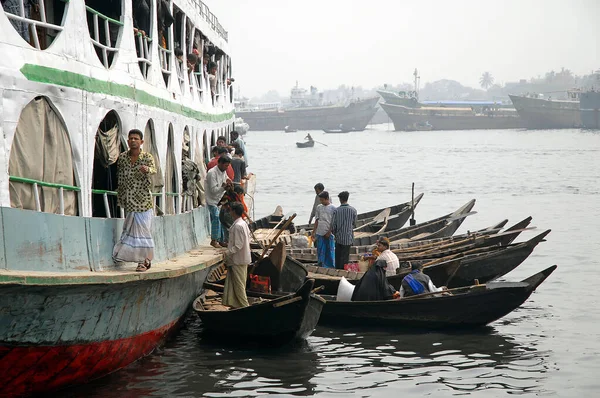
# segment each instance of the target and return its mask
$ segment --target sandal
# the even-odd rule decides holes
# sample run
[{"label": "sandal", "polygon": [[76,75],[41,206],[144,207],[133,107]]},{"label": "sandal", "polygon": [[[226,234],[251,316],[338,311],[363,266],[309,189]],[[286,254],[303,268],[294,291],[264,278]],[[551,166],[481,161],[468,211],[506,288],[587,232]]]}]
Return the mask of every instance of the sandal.
[{"label": "sandal", "polygon": [[136,272],[144,272],[151,268],[151,260],[147,259],[145,259],[144,263],[138,263],[138,267],[136,268]]},{"label": "sandal", "polygon": [[145,263],[138,263],[138,265],[136,269],[136,272],[143,272],[147,271],[148,268]]}]

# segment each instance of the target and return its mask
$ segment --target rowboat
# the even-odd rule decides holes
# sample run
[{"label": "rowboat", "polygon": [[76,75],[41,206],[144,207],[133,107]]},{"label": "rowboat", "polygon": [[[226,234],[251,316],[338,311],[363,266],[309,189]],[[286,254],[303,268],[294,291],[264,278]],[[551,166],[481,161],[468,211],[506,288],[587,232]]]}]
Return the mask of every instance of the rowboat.
[{"label": "rowboat", "polygon": [[[438,218],[422,223],[400,229],[370,234],[363,233],[359,234],[355,233],[355,246],[359,246],[366,249],[360,253],[370,252],[370,246],[376,243],[378,237],[386,237],[393,242],[403,242],[407,240],[414,242],[449,237],[458,229],[466,217],[477,212],[471,212],[476,200],[473,199],[454,212]],[[307,262],[316,262],[316,257],[317,253],[315,248],[308,248],[296,249],[292,248],[288,253],[295,258]],[[352,248],[351,254],[358,254],[359,252]],[[506,221],[503,222],[493,227],[497,229],[499,225],[504,225]],[[304,226],[298,226],[299,230]]]},{"label": "rowboat", "polygon": [[[336,301],[336,296],[320,295],[326,300],[318,325],[374,327],[383,326],[401,329],[408,328],[440,329],[449,328],[470,328],[484,326],[508,314],[523,304],[536,289],[558,267],[554,265],[520,282],[493,282],[448,290],[453,295],[446,295],[442,293],[428,294],[395,300],[364,302],[350,302]],[[248,291],[247,295],[252,297],[277,298],[277,294],[267,294]],[[222,284],[214,283],[205,283],[206,288],[214,287],[222,289]]]},{"label": "rowboat", "polygon": [[404,239],[422,240],[431,239],[442,237],[452,236],[460,226],[465,218],[476,213],[471,211],[475,204],[475,198],[462,206],[454,212],[438,218],[422,223],[396,230],[391,230],[380,233],[367,236],[355,237],[355,245],[371,245],[375,243],[379,237],[387,237],[390,241],[394,241]]},{"label": "rowboat", "polygon": [[307,141],[305,142],[296,142],[297,147],[300,148],[305,148],[314,147],[314,141]]},{"label": "rowboat", "polygon": [[314,285],[314,280],[309,279],[294,293],[269,300],[248,298],[251,306],[233,309],[222,305],[222,294],[212,291],[206,291],[194,301],[193,308],[201,320],[205,332],[209,337],[230,341],[233,336],[237,340],[265,343],[272,345],[279,345],[286,344],[292,341],[306,339],[315,328],[319,319],[325,300],[311,292]]},{"label": "rowboat", "polygon": [[348,133],[352,131],[356,131],[353,129],[324,129],[322,130],[326,133],[333,134]]},{"label": "rowboat", "polygon": [[[365,272],[360,272],[331,269],[320,267],[310,266],[306,266],[308,273],[308,277],[315,280],[315,286],[323,286],[321,293],[324,295],[336,295],[338,290],[339,284],[342,277],[345,277],[350,283],[355,284],[359,281]],[[460,261],[454,261],[434,265],[430,267],[425,268],[423,272],[428,275],[436,286],[447,286],[460,265]],[[409,273],[410,269],[402,268],[399,274],[387,278],[390,283],[398,290],[403,278]]]},{"label": "rowboat", "polygon": [[[515,226],[526,225],[522,221],[514,226],[502,232],[495,226],[484,229],[455,236],[428,240],[419,240],[415,241],[408,239],[402,240],[396,243],[390,243],[390,250],[396,254],[399,259],[413,259],[419,256],[426,258],[437,258],[475,248],[489,246],[506,246],[516,239],[520,233],[531,228],[522,227],[514,230]],[[317,262],[317,252],[316,248],[292,248],[289,253],[298,260],[308,264]],[[366,253],[370,253],[374,249],[374,245],[366,245],[364,246],[352,246],[350,249],[349,260],[352,262],[357,262],[361,260]]]},{"label": "rowboat", "polygon": [[[423,197],[423,192],[414,198],[414,200],[375,210],[365,212],[357,215],[356,227],[358,228],[370,224],[368,227],[361,228],[360,231],[374,232],[381,229],[383,222],[373,223],[374,219],[389,209],[389,214],[387,218],[387,223],[386,230],[395,230],[401,228],[408,220],[411,216]],[[298,230],[312,231],[314,224],[304,224],[302,225],[296,225]]]},{"label": "rowboat", "polygon": [[319,324],[337,326],[381,327],[434,329],[455,328],[468,328],[484,326],[505,316],[523,304],[537,288],[558,267],[554,265],[520,282],[492,282],[485,284],[450,290],[451,295],[436,294],[422,295],[396,300],[361,302],[349,302],[335,301],[335,296],[323,296],[327,301],[321,314]]},{"label": "rowboat", "polygon": [[[403,279],[410,271],[411,264],[423,264],[423,272],[428,275],[436,286],[460,287],[472,285],[476,279],[482,283],[497,279],[507,274],[523,263],[536,247],[551,231],[547,230],[528,241],[507,246],[494,246],[484,247],[440,258],[402,260],[396,275],[386,277],[389,283],[399,290]],[[306,266],[309,278],[315,279],[317,286],[322,285],[326,286],[322,294],[336,294],[341,276],[345,277],[349,282],[355,284],[365,273],[342,270],[328,269],[322,267]]]}]

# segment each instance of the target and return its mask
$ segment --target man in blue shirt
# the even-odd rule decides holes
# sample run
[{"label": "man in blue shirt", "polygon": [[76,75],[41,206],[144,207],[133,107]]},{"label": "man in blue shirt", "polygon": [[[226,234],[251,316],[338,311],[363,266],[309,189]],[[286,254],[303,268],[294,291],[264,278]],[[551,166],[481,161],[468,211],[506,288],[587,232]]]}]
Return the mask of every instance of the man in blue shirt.
[{"label": "man in blue shirt", "polygon": [[354,238],[353,231],[356,225],[357,213],[356,209],[348,204],[349,193],[346,190],[337,194],[341,205],[335,210],[332,222],[332,231],[335,238],[335,267],[338,269],[344,269],[344,265],[349,262],[350,249],[354,242]]}]

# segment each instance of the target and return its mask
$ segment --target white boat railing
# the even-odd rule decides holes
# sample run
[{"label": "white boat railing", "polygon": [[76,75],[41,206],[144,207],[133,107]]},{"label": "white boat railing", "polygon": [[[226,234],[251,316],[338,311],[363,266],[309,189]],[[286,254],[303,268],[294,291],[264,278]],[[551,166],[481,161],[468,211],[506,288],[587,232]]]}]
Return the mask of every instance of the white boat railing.
[{"label": "white boat railing", "polygon": [[[124,24],[103,14],[88,6],[86,6],[86,11],[92,15],[93,25],[93,37],[91,38],[92,42],[97,49],[99,49],[102,55],[101,60],[107,70],[110,66],[109,54],[115,55],[119,49],[115,48],[116,42],[116,36],[113,44],[110,36],[111,24],[117,26],[120,30]],[[99,19],[102,19],[102,21],[104,32],[104,37],[101,37],[100,32]],[[41,0],[40,4],[44,2]]]},{"label": "white boat railing", "polygon": [[[26,24],[29,33],[28,35],[33,37],[33,46],[40,51],[42,49],[40,45],[37,28],[40,27],[59,33],[63,30],[62,26],[50,23],[46,20],[46,14],[45,5],[43,0],[38,2],[39,8],[40,20],[32,19],[25,15],[25,2],[29,0],[19,0],[19,13],[18,15],[5,10],[5,14],[11,22],[21,23]],[[17,25],[13,23],[18,30]],[[28,38],[22,37],[26,40]]]},{"label": "white boat railing", "polygon": [[138,32],[136,35],[136,47],[138,58],[138,63],[143,76],[146,78],[148,77],[148,70],[152,65],[150,58],[150,50],[151,46],[149,44],[152,40],[151,38]]}]

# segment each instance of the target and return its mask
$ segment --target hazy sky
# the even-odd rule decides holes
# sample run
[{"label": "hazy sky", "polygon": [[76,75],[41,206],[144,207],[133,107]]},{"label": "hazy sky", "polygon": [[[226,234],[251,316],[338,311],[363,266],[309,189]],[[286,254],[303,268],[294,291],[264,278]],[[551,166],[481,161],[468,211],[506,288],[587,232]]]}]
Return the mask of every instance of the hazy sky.
[{"label": "hazy sky", "polygon": [[369,88],[387,83],[394,84],[412,81],[413,69],[418,68],[423,83],[444,78],[454,79],[471,86],[478,86],[479,75],[488,70],[499,83],[540,75],[551,69],[559,70],[563,66],[580,75],[600,68],[600,0],[498,0],[494,1],[456,0],[423,0],[419,1],[387,0],[358,1],[354,0],[204,0],[228,31],[233,60],[233,73],[242,95],[253,96],[275,89],[286,96],[297,79],[302,87],[316,86],[321,90],[345,84]]}]

